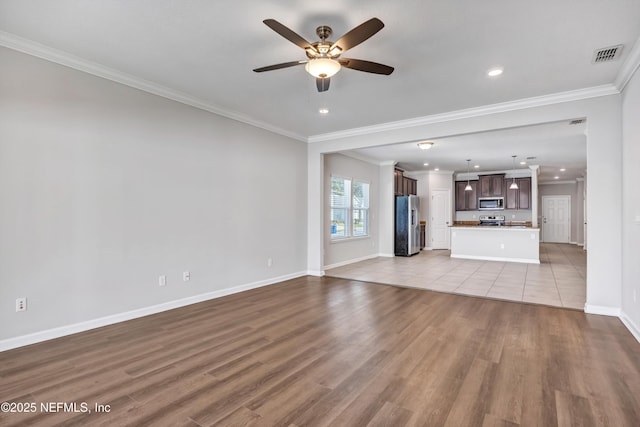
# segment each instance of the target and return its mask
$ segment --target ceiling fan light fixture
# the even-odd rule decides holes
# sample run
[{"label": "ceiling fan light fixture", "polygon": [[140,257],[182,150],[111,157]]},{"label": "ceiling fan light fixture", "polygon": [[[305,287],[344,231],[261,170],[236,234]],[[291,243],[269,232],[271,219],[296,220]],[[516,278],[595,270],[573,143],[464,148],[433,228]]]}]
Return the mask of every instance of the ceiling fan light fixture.
[{"label": "ceiling fan light fixture", "polygon": [[308,73],[317,78],[327,78],[331,77],[337,73],[341,69],[341,65],[338,61],[328,58],[316,58],[308,61],[306,65],[305,64],[305,69]]}]

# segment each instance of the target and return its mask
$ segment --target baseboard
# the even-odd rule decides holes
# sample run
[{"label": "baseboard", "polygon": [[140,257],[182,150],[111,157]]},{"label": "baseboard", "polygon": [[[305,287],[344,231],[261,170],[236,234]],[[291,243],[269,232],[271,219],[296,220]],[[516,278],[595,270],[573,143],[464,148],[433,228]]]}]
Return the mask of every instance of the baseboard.
[{"label": "baseboard", "polygon": [[384,257],[391,258],[395,257],[395,254],[391,253],[379,253],[378,256],[380,257]]},{"label": "baseboard", "polygon": [[17,337],[0,340],[0,352],[41,342],[65,336],[146,316],[229,295],[273,284],[307,275],[307,271],[290,274],[229,288],[210,292],[138,309],[64,326]]},{"label": "baseboard", "polygon": [[569,244],[576,245],[577,245],[577,242],[575,241],[570,241]]},{"label": "baseboard", "polygon": [[623,311],[620,316],[620,319],[627,328],[636,339],[639,343],[640,341],[640,327],[633,322]]},{"label": "baseboard", "polygon": [[312,276],[318,277],[322,277],[325,275],[325,271],[323,270],[307,270],[306,274]]},{"label": "baseboard", "polygon": [[324,270],[326,270],[343,266],[370,259],[375,258],[379,256],[378,254],[372,254],[366,256],[352,259],[324,266]]},{"label": "baseboard", "polygon": [[523,263],[532,264],[540,264],[539,259],[512,258],[498,257],[490,257],[467,255],[453,255],[453,254],[449,256],[452,258],[478,260],[492,261],[507,262]]},{"label": "baseboard", "polygon": [[584,311],[588,314],[593,314],[610,316],[619,317],[621,316],[621,309],[616,307],[603,306],[599,306],[587,304],[585,304]]},{"label": "baseboard", "polygon": [[640,327],[633,322],[626,314],[624,310],[620,316],[620,319],[631,333],[636,340],[636,341],[640,342]]}]

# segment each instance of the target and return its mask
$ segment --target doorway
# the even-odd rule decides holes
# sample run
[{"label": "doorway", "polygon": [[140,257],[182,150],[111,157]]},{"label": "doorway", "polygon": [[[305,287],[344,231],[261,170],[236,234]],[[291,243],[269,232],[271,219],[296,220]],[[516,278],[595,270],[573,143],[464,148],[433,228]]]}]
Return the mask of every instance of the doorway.
[{"label": "doorway", "polygon": [[542,196],[542,241],[546,243],[569,243],[571,236],[571,196],[567,195],[559,196]]}]

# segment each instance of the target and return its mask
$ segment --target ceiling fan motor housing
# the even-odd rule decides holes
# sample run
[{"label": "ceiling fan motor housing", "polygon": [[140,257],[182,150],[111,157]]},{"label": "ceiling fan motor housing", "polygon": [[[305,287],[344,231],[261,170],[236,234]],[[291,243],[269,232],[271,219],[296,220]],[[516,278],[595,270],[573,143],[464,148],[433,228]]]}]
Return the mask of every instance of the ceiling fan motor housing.
[{"label": "ceiling fan motor housing", "polygon": [[327,39],[332,35],[332,31],[331,27],[322,25],[316,28],[316,33],[319,38],[323,41]]}]

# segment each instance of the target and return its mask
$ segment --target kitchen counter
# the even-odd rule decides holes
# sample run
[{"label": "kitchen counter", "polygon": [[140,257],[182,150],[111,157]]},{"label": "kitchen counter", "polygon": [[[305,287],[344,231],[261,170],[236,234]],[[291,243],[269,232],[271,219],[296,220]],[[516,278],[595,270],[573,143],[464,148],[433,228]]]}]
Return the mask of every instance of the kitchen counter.
[{"label": "kitchen counter", "polygon": [[539,237],[540,229],[521,225],[513,226],[454,225],[450,227],[451,239],[451,258],[476,259],[494,261],[502,261],[539,264]]},{"label": "kitchen counter", "polygon": [[520,225],[515,225],[493,226],[485,226],[477,224],[476,225],[468,224],[463,225],[453,225],[449,228],[464,228],[479,229],[496,230],[500,229],[519,230],[539,230],[539,228],[535,228],[530,226]]}]

